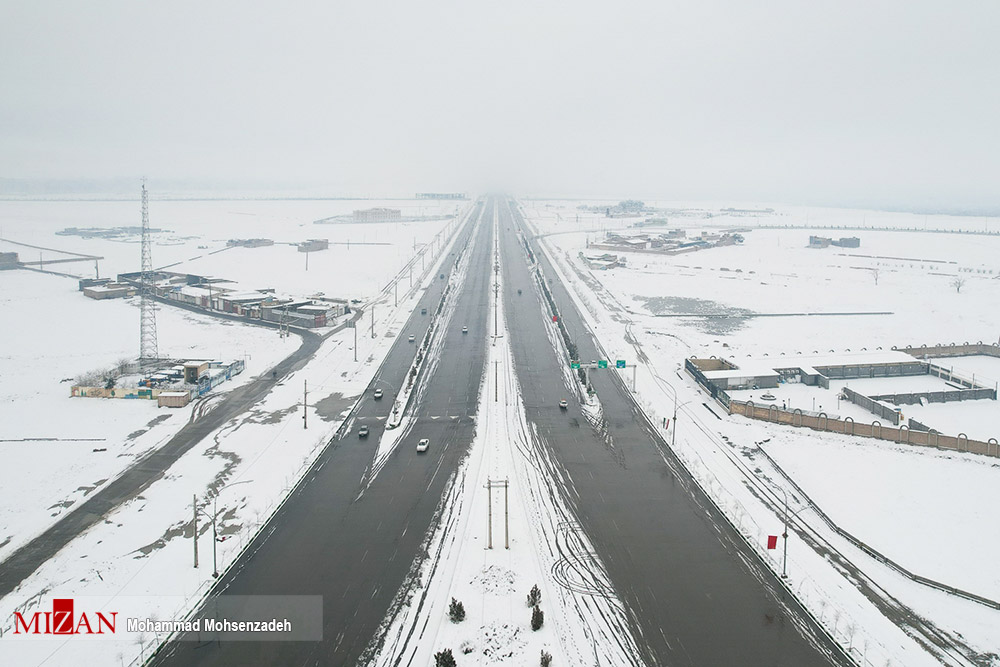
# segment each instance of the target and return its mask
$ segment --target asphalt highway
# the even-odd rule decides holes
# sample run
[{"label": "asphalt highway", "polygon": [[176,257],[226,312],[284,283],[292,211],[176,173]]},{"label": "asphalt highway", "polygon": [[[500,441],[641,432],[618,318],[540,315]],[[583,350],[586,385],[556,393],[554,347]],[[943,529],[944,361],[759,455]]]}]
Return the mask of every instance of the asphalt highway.
[{"label": "asphalt highway", "polygon": [[[675,665],[810,665],[851,664],[841,650],[803,611],[794,599],[786,596],[769,569],[765,567],[687,475],[658,434],[643,417],[614,369],[591,371],[591,380],[603,408],[604,423],[592,426],[582,414],[578,396],[567,389],[561,367],[568,361],[554,350],[545,331],[550,316],[517,231],[527,232],[512,202],[499,203],[505,308],[517,373],[529,421],[536,425],[541,439],[572,478],[574,489],[567,497],[606,568],[614,587],[628,609],[646,664]],[[561,317],[585,362],[603,358],[565,289],[535,243],[529,240],[535,259],[541,263]],[[558,401],[565,398],[569,409],[559,410]],[[665,464],[661,450],[673,465]]]},{"label": "asphalt highway", "polygon": [[[445,261],[447,275],[459,253],[471,253],[464,281],[454,285],[448,298],[454,300],[454,315],[439,334],[445,336],[442,357],[428,373],[427,387],[414,407],[414,425],[369,485],[366,478],[394,396],[404,380],[417,347],[407,341],[410,333],[420,342],[447,282],[436,279],[402,329],[372,384],[357,406],[349,432],[330,444],[259,536],[216,586],[212,595],[323,595],[324,633],[322,642],[171,642],[157,656],[155,664],[187,665],[355,665],[379,645],[379,626],[422,552],[423,541],[432,529],[436,510],[448,479],[465,456],[474,434],[474,421],[485,355],[492,244],[492,205],[478,205],[456,243],[455,257]],[[421,437],[430,439],[430,451],[418,454],[414,448]],[[362,439],[356,435],[360,423],[370,426],[370,437]],[[377,402],[372,395],[375,388],[382,388],[386,397]]]}]

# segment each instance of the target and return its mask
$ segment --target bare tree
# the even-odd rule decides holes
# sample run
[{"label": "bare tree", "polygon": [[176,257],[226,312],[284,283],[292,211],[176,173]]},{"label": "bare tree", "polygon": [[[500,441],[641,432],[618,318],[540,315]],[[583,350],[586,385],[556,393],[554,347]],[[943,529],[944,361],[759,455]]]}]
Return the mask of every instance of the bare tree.
[{"label": "bare tree", "polygon": [[880,269],[878,268],[871,268],[870,270],[873,276],[875,285],[877,286],[878,284],[880,273]]},{"label": "bare tree", "polygon": [[965,283],[965,278],[960,276],[956,276],[951,283],[952,286],[956,288],[956,292],[960,293],[961,290]]}]

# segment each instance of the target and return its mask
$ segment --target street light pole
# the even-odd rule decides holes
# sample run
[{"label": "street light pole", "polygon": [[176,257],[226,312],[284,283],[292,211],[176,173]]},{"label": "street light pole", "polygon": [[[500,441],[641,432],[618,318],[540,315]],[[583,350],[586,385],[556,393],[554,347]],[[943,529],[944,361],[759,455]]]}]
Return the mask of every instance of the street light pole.
[{"label": "street light pole", "polygon": [[213,530],[213,578],[218,578],[219,575],[217,565],[217,520],[218,514],[217,503],[217,499],[223,490],[233,486],[252,482],[254,480],[243,480],[226,485],[220,488],[213,497],[212,532]]}]

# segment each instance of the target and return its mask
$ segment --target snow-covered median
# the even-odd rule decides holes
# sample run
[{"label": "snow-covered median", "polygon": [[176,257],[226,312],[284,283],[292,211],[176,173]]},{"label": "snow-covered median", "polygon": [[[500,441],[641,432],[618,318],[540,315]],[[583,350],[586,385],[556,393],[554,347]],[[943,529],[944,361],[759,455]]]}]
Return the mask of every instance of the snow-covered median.
[{"label": "snow-covered median", "polygon": [[[622,607],[599,560],[564,502],[564,490],[571,483],[561,475],[536,433],[527,424],[509,345],[509,336],[499,308],[501,334],[489,348],[479,398],[477,431],[468,457],[450,480],[439,510],[438,528],[426,541],[427,558],[416,575],[414,589],[401,591],[398,600],[407,601],[396,615],[386,620],[385,643],[374,664],[385,666],[400,664],[433,664],[435,653],[450,649],[459,664],[537,664],[543,652],[551,654],[555,665],[609,664],[614,665],[640,664]],[[538,586],[543,623],[538,630],[532,630],[533,609],[527,602],[533,586]],[[453,599],[462,604],[465,618],[457,623],[448,618]]]}]

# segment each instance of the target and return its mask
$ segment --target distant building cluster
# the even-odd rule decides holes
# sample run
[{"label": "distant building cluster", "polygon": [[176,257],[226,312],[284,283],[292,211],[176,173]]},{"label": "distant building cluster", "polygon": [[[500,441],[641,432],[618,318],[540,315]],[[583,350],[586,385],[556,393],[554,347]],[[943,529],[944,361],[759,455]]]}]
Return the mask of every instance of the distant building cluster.
[{"label": "distant building cluster", "polygon": [[204,395],[222,383],[243,372],[245,365],[244,359],[227,362],[200,360],[175,362],[166,361],[153,371],[128,373],[113,371],[103,374],[96,374],[71,388],[71,397],[112,398],[158,400],[158,407],[182,407],[188,404],[193,397]]},{"label": "distant building cluster", "polygon": [[416,199],[454,200],[466,200],[468,196],[464,193],[416,193]]},{"label": "distant building cluster", "polygon": [[364,223],[374,223],[395,222],[401,220],[401,210],[382,207],[376,207],[371,209],[353,210],[353,218],[355,222]]},{"label": "distant building cluster", "polygon": [[832,246],[850,248],[856,248],[860,247],[860,239],[857,237],[843,237],[837,240],[831,238],[815,236],[809,236],[808,248],[824,248]]},{"label": "distant building cluster", "polygon": [[744,237],[736,229],[717,233],[704,232],[698,236],[689,238],[684,230],[670,230],[669,232],[658,234],[635,234],[629,235],[609,231],[601,242],[588,244],[588,248],[593,249],[659,253],[666,254],[679,254],[708,248],[739,244],[744,241]]},{"label": "distant building cluster", "polygon": [[273,246],[274,242],[273,240],[264,238],[255,238],[251,239],[231,239],[227,241],[227,247],[244,247],[251,248]]},{"label": "distant building cluster", "polygon": [[[153,293],[159,298],[211,311],[216,311],[246,318],[305,328],[319,328],[329,326],[339,317],[350,311],[346,300],[330,299],[297,298],[278,295],[271,290],[239,290],[229,281],[188,274],[159,271],[153,275]],[[141,272],[119,274],[119,282],[137,288],[141,282]]]},{"label": "distant building cluster", "polygon": [[656,210],[646,206],[644,202],[639,200],[624,200],[613,206],[591,206],[581,205],[577,209],[598,213],[604,213],[605,217],[612,218],[637,217],[646,214],[653,214]]}]

